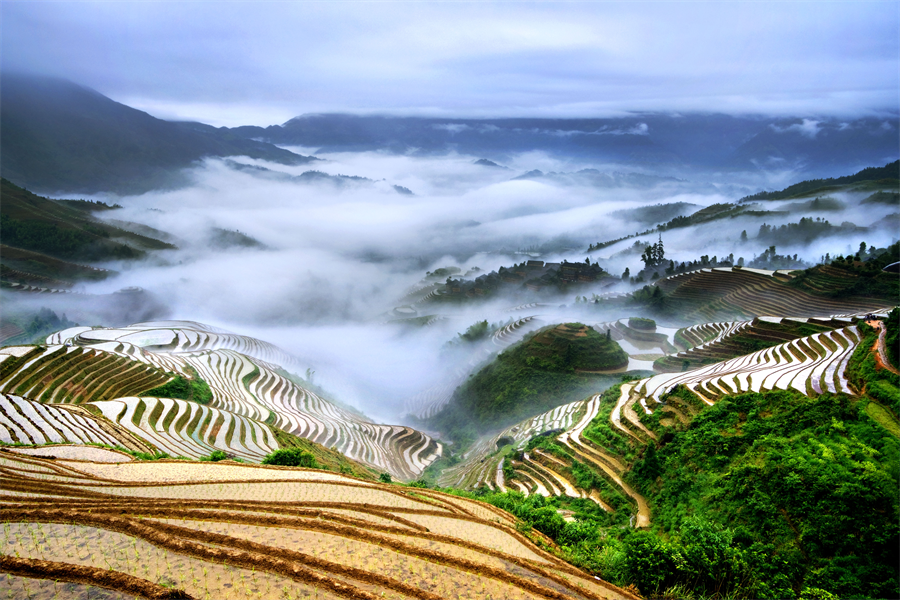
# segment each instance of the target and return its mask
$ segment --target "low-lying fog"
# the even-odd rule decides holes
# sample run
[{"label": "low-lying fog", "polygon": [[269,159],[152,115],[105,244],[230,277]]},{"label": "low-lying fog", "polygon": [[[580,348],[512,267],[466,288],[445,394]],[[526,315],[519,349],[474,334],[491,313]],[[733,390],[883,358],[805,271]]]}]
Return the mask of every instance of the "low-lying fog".
[{"label": "low-lying fog", "polygon": [[[465,310],[449,306],[419,307],[419,314],[443,314],[450,317],[423,328],[385,324],[394,308],[411,302],[402,298],[430,271],[440,267],[481,268],[485,273],[532,257],[516,252],[530,250],[541,260],[585,260],[587,245],[650,229],[660,222],[716,203],[733,202],[762,188],[777,189],[792,182],[786,173],[719,174],[714,181],[603,179],[598,173],[513,179],[535,169],[548,173],[575,173],[587,167],[606,173],[603,165],[568,164],[536,153],[516,157],[503,168],[473,164],[477,156],[425,158],[367,153],[324,155],[312,166],[287,167],[248,159],[210,160],[192,170],[192,187],[113,199],[125,208],[102,214],[106,218],[143,224],[169,234],[179,250],[158,252],[142,263],[108,265],[122,273],[111,280],[83,286],[83,291],[102,295],[131,285],[145,288],[166,305],[169,318],[200,321],[271,341],[291,352],[316,372],[316,382],[375,418],[398,420],[404,399],[441,378],[453,364],[442,346],[473,322],[487,317],[492,323],[510,318],[513,302],[500,301]],[[887,205],[857,204],[862,197],[836,196],[846,208],[825,212],[796,211],[772,218],[740,217],[663,233],[667,260],[688,261],[707,255],[744,257],[748,261],[771,244],[753,241],[761,224],[797,222],[801,216],[823,217],[836,226],[846,221],[869,227],[897,210]],[[862,240],[883,248],[896,238],[895,226],[819,241],[778,246],[778,252],[814,262],[827,252],[833,255],[854,252]],[[639,253],[612,257],[635,242],[633,238],[589,255],[617,277],[627,267],[635,274],[642,266]],[[685,203],[664,219],[653,223],[630,209],[672,203]],[[296,178],[312,168],[326,174],[367,178]],[[761,210],[778,210],[789,202],[765,203]],[[565,318],[565,309],[555,309],[554,318]],[[598,314],[596,320],[627,316]],[[239,231],[253,240],[221,232]],[[749,241],[740,242],[741,230],[747,230]],[[656,233],[638,239],[655,242]],[[590,296],[591,288],[577,293]]]}]

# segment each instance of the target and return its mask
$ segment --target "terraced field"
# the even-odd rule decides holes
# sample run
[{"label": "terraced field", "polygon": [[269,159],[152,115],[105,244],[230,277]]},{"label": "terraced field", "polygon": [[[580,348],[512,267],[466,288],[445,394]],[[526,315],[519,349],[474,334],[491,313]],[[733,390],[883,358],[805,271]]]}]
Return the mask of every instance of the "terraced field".
[{"label": "terraced field", "polygon": [[480,439],[462,458],[461,462],[454,466],[444,470],[438,480],[439,485],[466,488],[472,488],[484,485],[493,489],[505,490],[502,472],[503,456],[496,452],[501,439],[508,440],[507,445],[520,450],[529,439],[536,435],[549,431],[566,429],[574,425],[586,409],[586,401],[580,401],[556,407],[552,410],[510,427],[492,436]]},{"label": "terraced field", "polygon": [[[306,389],[268,358],[295,362],[285,352],[265,342],[217,330],[201,324],[175,321],[139,324],[117,329],[72,328],[49,336],[48,346],[16,347],[0,349],[0,390],[46,403],[63,404],[89,404],[94,411],[160,450],[176,456],[201,457],[217,449],[246,460],[257,461],[279,446],[273,428],[316,442],[402,480],[414,479],[443,452],[440,445],[428,436],[407,426],[377,424]],[[198,376],[207,383],[213,396],[208,406],[176,399],[137,397],[172,380],[177,376],[188,379]]]},{"label": "terraced field", "polygon": [[159,386],[172,378],[161,367],[176,365],[154,364],[150,360],[136,361],[122,351],[115,352],[105,348],[88,348],[59,344],[53,344],[46,346],[15,346],[0,349],[0,392],[11,393],[49,403],[79,404],[89,400],[99,400],[132,394]]},{"label": "terraced field", "polygon": [[[734,352],[728,341],[756,329],[782,335],[789,339],[764,349],[683,372],[670,372],[622,384],[617,397],[603,401],[600,393],[587,400],[565,405],[477,442],[458,465],[444,471],[438,483],[462,487],[483,487],[504,491],[509,489],[548,496],[566,496],[590,499],[609,512],[625,510],[632,514],[632,525],[646,528],[652,519],[647,501],[623,480],[629,463],[624,454],[633,455],[658,437],[642,421],[642,417],[662,410],[660,423],[687,423],[705,405],[711,405],[725,395],[751,391],[757,392],[791,388],[811,397],[826,392],[856,394],[843,373],[861,338],[854,323],[862,315],[837,315],[824,318],[795,319],[767,318],[700,325],[679,330],[674,339],[690,349],[677,355],[727,353]],[[599,420],[608,423],[614,438],[601,443],[583,434]],[[574,470],[587,465],[599,478],[587,489],[578,486]],[[682,385],[696,395],[691,403],[668,393]],[[820,329],[816,334],[801,337],[783,332],[813,325]],[[545,436],[547,443],[536,443],[538,434]]]},{"label": "terraced field", "polygon": [[[862,315],[802,318],[760,317],[749,321],[739,321],[703,324],[681,329],[676,334],[676,343],[687,349],[654,361],[653,369],[659,372],[680,372],[738,357],[751,351],[813,334],[843,327]],[[875,311],[875,314],[886,315],[886,311]]]},{"label": "terraced field", "polygon": [[226,411],[179,399],[126,397],[114,400],[91,403],[103,416],[139,437],[152,443],[157,449],[170,455],[198,459],[218,450],[247,461],[259,462],[268,454],[280,448],[275,432],[266,424]]},{"label": "terraced field", "polygon": [[841,391],[852,394],[843,373],[851,355],[860,339],[855,325],[843,328],[800,338],[750,354],[707,366],[685,373],[665,373],[643,380],[634,385],[633,389],[646,412],[648,400],[659,402],[662,395],[677,385],[684,385],[708,403],[723,395],[752,391],[793,388],[805,394]]},{"label": "terraced field", "polygon": [[63,443],[88,444],[92,443],[123,447],[140,452],[153,452],[153,446],[147,444],[142,436],[132,435],[126,428],[120,427],[102,418],[98,419],[83,407],[61,405],[57,406],[44,404],[9,394],[2,394],[0,398],[0,441],[9,444],[38,444]]},{"label": "terraced field", "polygon": [[[220,463],[160,462],[101,462],[59,457],[53,460],[2,450],[0,460],[5,477],[0,482],[0,507],[3,517],[4,552],[0,558],[0,592],[12,597],[51,598],[62,589],[97,593],[96,587],[112,588],[130,597],[241,598],[405,598],[444,600],[448,598],[495,599],[635,599],[634,595],[582,572],[540,548],[517,530],[514,517],[486,504],[430,490],[372,483],[321,471]],[[553,544],[536,531],[531,536]]]},{"label": "terraced field", "polygon": [[833,300],[810,294],[805,291],[786,286],[777,276],[779,272],[745,268],[713,268],[667,277],[656,284],[674,299],[687,301],[698,307],[693,313],[685,316],[688,320],[718,320],[724,316],[744,319],[768,315],[826,316],[849,311],[862,312],[883,309],[888,303],[864,298],[852,298]]}]

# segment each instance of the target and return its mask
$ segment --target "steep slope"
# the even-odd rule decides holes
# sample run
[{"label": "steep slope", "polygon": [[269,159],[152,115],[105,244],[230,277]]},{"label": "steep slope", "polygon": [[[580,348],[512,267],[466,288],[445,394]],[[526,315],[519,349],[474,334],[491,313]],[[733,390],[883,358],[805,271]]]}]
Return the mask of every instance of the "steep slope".
[{"label": "steep slope", "polygon": [[[9,347],[0,352],[0,391],[46,402],[84,405],[171,455],[201,457],[216,449],[256,462],[283,445],[294,445],[289,438],[279,439],[279,431],[323,445],[382,472],[404,480],[414,479],[442,453],[441,445],[426,435],[407,426],[375,424],[359,413],[325,399],[301,385],[302,381],[271,360],[292,367],[293,360],[283,351],[267,343],[190,322],[155,322],[114,329],[76,327],[51,335],[46,346]],[[177,398],[157,398],[173,380],[203,381],[204,394]]]},{"label": "steep slope", "polygon": [[523,340],[505,351],[463,383],[456,391],[453,398],[431,421],[438,427],[453,431],[475,428],[482,430],[505,425],[583,396],[596,387],[603,376],[624,371],[628,364],[628,356],[617,343],[595,330],[580,323],[568,323],[546,327],[529,335]]},{"label": "steep slope", "polygon": [[243,155],[289,164],[303,164],[313,160],[267,144],[235,136],[226,131],[197,124],[166,122],[114,101],[91,89],[63,80],[3,72],[0,90],[0,128],[3,132],[3,149],[0,166],[3,177],[34,190],[51,193],[62,191],[91,193],[98,192],[139,193],[157,187],[184,183],[177,171],[204,157]]}]

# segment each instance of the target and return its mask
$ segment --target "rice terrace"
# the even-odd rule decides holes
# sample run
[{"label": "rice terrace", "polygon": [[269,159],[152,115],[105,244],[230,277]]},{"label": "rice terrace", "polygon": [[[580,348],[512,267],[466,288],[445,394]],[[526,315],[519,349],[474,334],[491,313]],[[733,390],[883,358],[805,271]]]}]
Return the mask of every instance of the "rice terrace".
[{"label": "rice terrace", "polygon": [[2,2],[0,8],[0,600],[377,600],[900,600],[900,33],[897,2],[396,2],[211,2]]},{"label": "rice terrace", "polygon": [[[667,329],[646,318],[544,326],[508,347],[509,337],[533,319],[519,318],[486,338],[487,348],[506,353],[523,347],[525,363],[562,357],[589,373],[622,373],[631,353],[659,352],[654,375],[630,381],[485,434],[447,463],[445,445],[409,427],[377,425],[303,387],[304,380],[274,362],[294,359],[273,345],[192,322],[148,322],[115,329],[75,327],[50,334],[43,345],[7,346],[0,350],[0,427],[4,528],[4,583],[9,597],[60,598],[100,587],[118,590],[122,597],[277,598],[638,598],[642,592],[633,580],[621,587],[596,576],[605,561],[629,562],[628,556],[585,556],[584,525],[606,523],[647,531],[657,519],[672,519],[649,469],[662,470],[667,439],[692,430],[691,423],[713,407],[745,403],[773,414],[799,402],[838,402],[845,419],[865,418],[896,442],[896,369],[884,339],[897,336],[897,310],[887,307],[866,313],[784,318],[765,316]],[[715,434],[738,441],[749,435],[739,430]],[[870,308],[877,302],[852,301],[845,307]],[[846,402],[856,403],[864,412],[851,417]],[[874,361],[875,380],[863,370]],[[461,401],[454,395],[442,409]]]}]

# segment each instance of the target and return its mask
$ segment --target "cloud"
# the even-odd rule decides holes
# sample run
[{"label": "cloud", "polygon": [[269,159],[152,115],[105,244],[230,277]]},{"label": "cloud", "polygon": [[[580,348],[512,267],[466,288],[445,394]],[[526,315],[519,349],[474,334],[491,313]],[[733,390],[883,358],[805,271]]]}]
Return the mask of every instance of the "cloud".
[{"label": "cloud", "polygon": [[3,5],[1,52],[3,69],[32,70],[69,78],[154,114],[221,124],[275,124],[305,112],[362,111],[445,116],[608,116],[630,111],[704,111],[790,115],[857,115],[896,110],[900,74],[900,39],[892,2],[853,3],[519,3],[284,3],[280,2],[114,3],[44,3],[8,2]]},{"label": "cloud", "polygon": [[[282,179],[263,176],[259,171],[234,169],[231,160],[208,160],[191,170],[193,186],[114,199],[125,208],[103,214],[110,218],[141,223],[175,235],[179,250],[160,252],[143,263],[110,263],[121,275],[107,281],[85,285],[80,291],[105,295],[127,286],[142,286],[171,318],[200,321],[277,343],[317,372],[317,381],[344,400],[379,418],[394,422],[402,412],[404,399],[435,383],[460,364],[441,350],[444,344],[477,320],[504,321],[514,314],[509,309],[530,300],[514,294],[491,303],[469,306],[417,303],[406,294],[420,284],[425,272],[442,266],[479,267],[486,272],[523,261],[522,249],[540,247],[542,260],[584,260],[587,244],[614,239],[648,228],[648,222],[612,213],[653,204],[685,203],[699,207],[733,200],[774,182],[786,184],[784,171],[722,175],[733,187],[661,179],[657,185],[638,189],[593,186],[578,177],[511,180],[512,174],[533,170],[573,173],[588,165],[607,172],[605,166],[566,163],[536,151],[508,157],[512,172],[475,166],[472,156],[414,157],[371,152],[326,154],[317,169],[330,174],[356,175],[368,179],[346,186],[291,181],[307,167],[276,165],[244,157],[233,160],[285,173]],[[758,217],[741,217],[663,233],[667,256],[676,261],[693,260],[704,254],[754,257],[769,244],[738,243],[742,228],[753,236],[763,221]],[[849,209],[826,216],[834,223],[850,220],[864,227],[885,217],[893,208],[875,204],[858,211],[859,197],[843,198]],[[115,311],[90,312],[83,301],[77,307],[61,295],[33,299],[86,324],[104,323]],[[850,237],[777,250],[811,259],[858,245],[861,239]],[[638,254],[611,260],[611,256],[634,243],[632,238],[591,255],[617,276],[628,266],[634,274],[641,265]],[[208,235],[216,229],[238,230],[262,243],[266,248],[210,248]],[[427,326],[387,324],[397,306],[413,305],[418,317],[443,317]],[[558,305],[572,303],[564,296],[538,311],[550,322],[585,318]],[[868,244],[887,246],[893,232],[883,228],[863,234]],[[798,220],[799,215],[776,215],[764,218],[771,226]],[[393,184],[415,190],[415,197],[395,193]],[[597,321],[624,316],[596,314]],[[655,242],[656,233],[638,239]],[[779,202],[764,208],[778,211]]]},{"label": "cloud", "polygon": [[454,124],[449,123],[445,124],[437,124],[433,125],[434,129],[446,131],[452,134],[456,134],[470,129],[472,128],[468,125],[464,124]]},{"label": "cloud", "polygon": [[[803,119],[802,123],[793,124],[785,127],[781,127],[774,124],[770,124],[770,128],[778,133],[784,133],[790,131],[797,132],[806,137],[814,139],[821,130],[820,121],[812,119]],[[841,127],[841,129],[845,129],[847,127]]]}]

